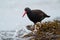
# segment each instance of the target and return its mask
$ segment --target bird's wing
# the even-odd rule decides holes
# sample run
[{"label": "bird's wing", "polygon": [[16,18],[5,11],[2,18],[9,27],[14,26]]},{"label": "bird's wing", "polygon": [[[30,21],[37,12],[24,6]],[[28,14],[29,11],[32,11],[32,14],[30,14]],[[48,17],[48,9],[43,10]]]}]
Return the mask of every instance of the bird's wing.
[{"label": "bird's wing", "polygon": [[45,15],[43,14],[45,13],[40,10],[32,10],[33,13],[37,15]]},{"label": "bird's wing", "polygon": [[46,16],[46,15],[43,11],[39,10],[32,10],[32,14],[33,13],[40,16]]}]

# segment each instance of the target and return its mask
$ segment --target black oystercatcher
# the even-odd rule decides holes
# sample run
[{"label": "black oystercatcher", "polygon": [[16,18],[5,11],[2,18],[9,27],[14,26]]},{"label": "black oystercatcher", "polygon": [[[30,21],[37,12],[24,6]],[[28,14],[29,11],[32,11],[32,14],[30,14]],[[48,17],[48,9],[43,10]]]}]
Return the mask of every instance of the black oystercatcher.
[{"label": "black oystercatcher", "polygon": [[25,11],[24,15],[23,13],[23,18],[26,13],[28,17],[33,23],[34,21],[35,25],[37,22],[41,22],[44,18],[49,17],[51,16],[46,15],[43,11],[39,10],[31,10],[31,9],[27,7],[24,9]]}]

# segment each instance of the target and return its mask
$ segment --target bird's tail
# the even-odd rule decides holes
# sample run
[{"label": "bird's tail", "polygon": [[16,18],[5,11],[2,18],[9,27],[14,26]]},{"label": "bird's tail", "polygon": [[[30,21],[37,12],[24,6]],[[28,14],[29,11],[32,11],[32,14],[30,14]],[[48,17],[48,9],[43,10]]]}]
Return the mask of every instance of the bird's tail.
[{"label": "bird's tail", "polygon": [[47,15],[46,17],[51,17]]},{"label": "bird's tail", "polygon": [[51,16],[46,16],[49,17]]}]

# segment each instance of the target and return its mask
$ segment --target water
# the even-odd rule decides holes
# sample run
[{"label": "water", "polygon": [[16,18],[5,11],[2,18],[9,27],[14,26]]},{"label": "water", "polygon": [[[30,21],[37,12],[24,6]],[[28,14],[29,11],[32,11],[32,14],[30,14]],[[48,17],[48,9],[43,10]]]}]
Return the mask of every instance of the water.
[{"label": "water", "polygon": [[[15,32],[17,31],[0,31],[0,40],[29,40],[29,38],[22,38],[23,36],[21,35],[23,35],[27,32],[24,30],[18,30],[20,31]],[[15,35],[15,33],[16,33],[16,34]]]}]

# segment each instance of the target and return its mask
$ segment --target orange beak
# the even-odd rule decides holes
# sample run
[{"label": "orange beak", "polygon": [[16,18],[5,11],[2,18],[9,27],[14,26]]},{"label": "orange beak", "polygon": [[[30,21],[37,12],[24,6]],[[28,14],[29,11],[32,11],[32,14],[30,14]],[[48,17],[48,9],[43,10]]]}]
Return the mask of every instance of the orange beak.
[{"label": "orange beak", "polygon": [[26,16],[24,15],[28,13],[25,11],[22,17]]}]

